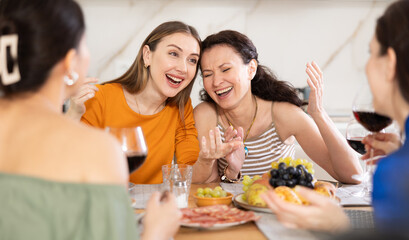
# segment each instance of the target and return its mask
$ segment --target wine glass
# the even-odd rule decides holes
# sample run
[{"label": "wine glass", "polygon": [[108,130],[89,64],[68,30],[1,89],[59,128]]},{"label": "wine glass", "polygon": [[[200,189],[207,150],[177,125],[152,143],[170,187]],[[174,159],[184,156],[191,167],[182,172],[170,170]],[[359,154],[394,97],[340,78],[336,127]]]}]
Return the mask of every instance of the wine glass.
[{"label": "wine glass", "polygon": [[[368,84],[367,83],[362,86],[360,90],[355,97],[353,104],[352,110],[355,118],[365,129],[372,133],[376,133],[381,131],[393,122],[389,117],[376,113],[373,104],[373,97]],[[364,167],[364,172],[361,178],[363,180],[364,186],[365,195],[368,196],[370,192],[368,184],[369,184],[370,172],[370,167],[365,162]],[[373,161],[373,149],[370,149],[370,158],[365,161]]]},{"label": "wine glass", "polygon": [[[362,155],[366,154],[366,151],[365,146],[362,142],[363,138],[364,138],[371,133],[367,130],[359,123],[354,119],[351,119],[348,123],[346,129],[346,139],[349,145],[358,153]],[[365,196],[366,193],[364,189],[361,189],[361,190],[351,193],[355,196],[361,197]],[[362,181],[363,180],[363,176],[353,176],[356,178]],[[366,172],[366,164],[364,164],[364,172]]]},{"label": "wine glass", "polygon": [[127,158],[129,172],[130,174],[139,168],[144,162],[147,156],[147,147],[143,133],[141,127],[136,127],[119,128],[115,127],[106,127],[106,131],[112,134],[120,143],[122,150],[125,154]]}]

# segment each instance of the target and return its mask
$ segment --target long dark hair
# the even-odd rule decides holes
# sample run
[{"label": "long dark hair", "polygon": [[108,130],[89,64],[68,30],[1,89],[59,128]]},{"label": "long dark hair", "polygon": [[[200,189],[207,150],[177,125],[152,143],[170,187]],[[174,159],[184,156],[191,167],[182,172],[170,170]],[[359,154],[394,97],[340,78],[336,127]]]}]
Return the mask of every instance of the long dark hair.
[{"label": "long dark hair", "polygon": [[[120,83],[125,89],[131,93],[137,93],[143,90],[147,83],[149,75],[149,68],[144,68],[143,53],[143,46],[148,45],[151,51],[155,51],[157,44],[165,37],[175,33],[187,33],[196,39],[200,48],[201,44],[201,40],[197,30],[193,27],[182,22],[176,21],[170,21],[161,24],[157,27],[149,34],[141,45],[141,46],[135,60],[131,66],[123,75],[118,78],[106,83]],[[184,122],[184,107],[189,99],[198,70],[197,66],[193,79],[186,88],[185,88],[174,97],[167,99],[166,103],[172,105],[178,105],[180,117],[182,122]]]},{"label": "long dark hair", "polygon": [[18,65],[21,78],[18,82],[8,85],[4,85],[0,80],[0,90],[8,97],[19,93],[38,90],[45,82],[49,75],[50,71],[58,61],[64,58],[68,51],[73,48],[77,48],[84,33],[85,27],[82,10],[76,2],[72,0],[0,0],[0,37],[5,35],[14,34],[18,35],[17,59],[12,59],[10,55],[7,56],[7,64],[10,71],[17,60]]},{"label": "long dark hair", "polygon": [[[262,65],[258,65],[256,74],[251,82],[251,90],[254,95],[264,100],[280,102],[288,102],[297,106],[302,106],[302,102],[292,85],[287,82],[278,80],[274,73],[267,67]],[[241,57],[244,63],[247,64],[254,58],[258,63],[258,55],[256,47],[248,37],[236,31],[230,30],[225,30],[207,37],[202,43],[202,53],[211,48],[217,45],[225,45],[233,48]],[[202,101],[210,102],[214,102],[213,100],[203,88],[200,92],[200,97]]]},{"label": "long dark hair", "polygon": [[396,76],[401,94],[408,103],[409,101],[409,0],[401,0],[390,5],[382,16],[377,20],[376,33],[376,37],[381,46],[379,54],[382,56],[386,54],[389,47],[393,49],[396,54]]}]

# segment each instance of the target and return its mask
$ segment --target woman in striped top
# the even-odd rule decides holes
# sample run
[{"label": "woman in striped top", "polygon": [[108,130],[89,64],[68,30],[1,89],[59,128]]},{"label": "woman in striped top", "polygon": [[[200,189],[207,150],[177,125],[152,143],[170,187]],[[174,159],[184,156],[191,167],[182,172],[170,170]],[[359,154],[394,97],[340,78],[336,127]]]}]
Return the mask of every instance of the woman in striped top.
[{"label": "woman in striped top", "polygon": [[[350,176],[361,173],[361,168],[357,157],[344,138],[337,130],[322,106],[322,95],[323,91],[322,74],[319,68],[315,63],[307,64],[308,83],[311,89],[309,100],[308,112],[311,117],[304,113],[301,108],[302,102],[298,97],[293,87],[283,81],[279,81],[268,68],[258,64],[258,54],[254,45],[248,37],[238,32],[227,30],[208,36],[202,43],[202,57],[200,62],[204,88],[201,93],[202,102],[194,110],[195,121],[199,137],[203,139],[213,134],[220,143],[240,139],[244,142],[244,148],[240,148],[232,152],[223,158],[214,161],[209,165],[213,170],[207,182],[220,180],[232,182],[240,179],[240,171],[247,175],[263,174],[271,168],[270,164],[282,157],[294,156],[294,144],[295,138],[308,156],[337,180],[347,183],[357,183]],[[216,151],[219,143],[209,147]]]}]

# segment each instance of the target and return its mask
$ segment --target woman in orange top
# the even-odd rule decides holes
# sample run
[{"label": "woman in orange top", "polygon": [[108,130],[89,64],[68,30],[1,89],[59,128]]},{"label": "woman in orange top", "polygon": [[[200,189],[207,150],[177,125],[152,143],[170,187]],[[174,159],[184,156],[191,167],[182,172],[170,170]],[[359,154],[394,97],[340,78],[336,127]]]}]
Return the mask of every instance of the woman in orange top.
[{"label": "woman in orange top", "polygon": [[[148,147],[148,156],[143,165],[129,176],[132,183],[162,183],[161,166],[172,162],[174,155],[178,164],[186,164],[193,165],[193,182],[204,182],[209,178],[211,171],[210,165],[213,160],[226,155],[243,144],[239,141],[232,141],[228,143],[222,143],[218,128],[209,132],[210,143],[206,144],[206,138],[202,137],[202,151],[199,151],[199,145],[194,121],[190,95],[197,72],[200,55],[201,41],[196,29],[181,22],[165,22],[153,30],[144,41],[134,62],[127,72],[120,77],[103,85],[84,85],[83,88],[71,102],[73,106],[68,110],[70,115],[78,118],[82,116],[81,121],[100,128],[142,126]],[[232,137],[237,133],[231,130]],[[83,104],[86,100],[85,108]]]}]

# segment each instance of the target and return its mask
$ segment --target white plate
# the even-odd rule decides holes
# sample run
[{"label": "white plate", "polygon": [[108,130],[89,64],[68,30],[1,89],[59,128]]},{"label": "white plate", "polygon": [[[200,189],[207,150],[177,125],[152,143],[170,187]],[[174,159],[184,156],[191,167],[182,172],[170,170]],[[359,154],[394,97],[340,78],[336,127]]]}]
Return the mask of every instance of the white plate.
[{"label": "white plate", "polygon": [[238,194],[240,195],[236,195],[233,199],[234,203],[240,207],[241,207],[248,210],[260,212],[273,213],[271,209],[267,207],[262,207],[254,206],[249,204],[245,201],[242,198],[243,194]]},{"label": "white plate", "polygon": [[250,221],[236,221],[238,222],[223,223],[215,224],[211,226],[208,227],[202,226],[198,223],[181,223],[181,226],[186,227],[202,229],[213,230],[223,229],[226,228],[238,225],[243,224]]}]

